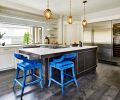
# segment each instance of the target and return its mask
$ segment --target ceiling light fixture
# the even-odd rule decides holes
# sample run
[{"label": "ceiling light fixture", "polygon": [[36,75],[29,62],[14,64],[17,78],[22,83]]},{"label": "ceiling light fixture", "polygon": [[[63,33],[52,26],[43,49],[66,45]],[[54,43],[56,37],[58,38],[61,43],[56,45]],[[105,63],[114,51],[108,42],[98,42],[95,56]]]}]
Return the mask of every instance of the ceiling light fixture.
[{"label": "ceiling light fixture", "polygon": [[68,23],[68,24],[72,24],[73,18],[72,20],[71,9],[71,0],[70,1],[70,15],[68,17],[68,21],[67,19]]},{"label": "ceiling light fixture", "polygon": [[87,25],[87,21],[85,17],[85,5],[87,2],[87,0],[85,0],[84,2],[83,0],[84,8],[84,18],[82,22],[83,27],[86,27]]},{"label": "ceiling light fixture", "polygon": [[47,0],[47,8],[44,12],[44,15],[46,19],[51,19],[52,15],[52,12],[49,8],[49,0]]}]

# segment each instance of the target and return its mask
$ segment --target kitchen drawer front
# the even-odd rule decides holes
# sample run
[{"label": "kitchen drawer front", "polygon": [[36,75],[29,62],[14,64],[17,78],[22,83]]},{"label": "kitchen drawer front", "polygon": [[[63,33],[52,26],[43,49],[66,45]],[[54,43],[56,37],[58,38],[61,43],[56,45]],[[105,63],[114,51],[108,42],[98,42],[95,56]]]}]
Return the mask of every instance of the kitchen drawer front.
[{"label": "kitchen drawer front", "polygon": [[5,53],[14,52],[15,50],[15,48],[10,48],[4,47],[6,48],[0,48],[0,53]]}]

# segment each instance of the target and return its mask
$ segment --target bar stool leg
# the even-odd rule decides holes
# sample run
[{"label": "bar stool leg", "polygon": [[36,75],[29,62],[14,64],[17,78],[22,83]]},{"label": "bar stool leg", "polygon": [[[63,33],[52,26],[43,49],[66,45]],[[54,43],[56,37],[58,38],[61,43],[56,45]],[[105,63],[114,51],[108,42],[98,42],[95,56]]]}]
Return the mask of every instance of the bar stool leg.
[{"label": "bar stool leg", "polygon": [[64,96],[64,73],[62,69],[61,72],[61,86],[62,92],[62,96]]},{"label": "bar stool leg", "polygon": [[35,80],[34,79],[34,75],[32,74],[34,74],[34,70],[32,68],[31,71],[31,81]]},{"label": "bar stool leg", "polygon": [[[16,79],[20,78],[19,77],[19,70],[20,70],[17,66],[16,73]],[[13,83],[13,90],[15,90],[16,82],[16,80],[14,80]]]},{"label": "bar stool leg", "polygon": [[14,79],[13,84],[13,89],[15,92],[15,88],[16,82]]},{"label": "bar stool leg", "polygon": [[19,73],[20,69],[18,67],[16,70],[16,79],[20,78],[19,77]]},{"label": "bar stool leg", "polygon": [[52,67],[50,67],[49,74],[49,82],[48,86],[49,88],[51,84],[52,72]]},{"label": "bar stool leg", "polygon": [[21,98],[23,95],[24,90],[26,83],[26,78],[27,70],[24,70],[23,75],[23,81],[21,93]]},{"label": "bar stool leg", "polygon": [[40,67],[39,72],[40,82],[41,88],[43,88],[43,84],[42,77],[42,67]]},{"label": "bar stool leg", "polygon": [[72,67],[72,72],[75,83],[78,88],[78,86],[77,82],[74,71],[74,67]]}]

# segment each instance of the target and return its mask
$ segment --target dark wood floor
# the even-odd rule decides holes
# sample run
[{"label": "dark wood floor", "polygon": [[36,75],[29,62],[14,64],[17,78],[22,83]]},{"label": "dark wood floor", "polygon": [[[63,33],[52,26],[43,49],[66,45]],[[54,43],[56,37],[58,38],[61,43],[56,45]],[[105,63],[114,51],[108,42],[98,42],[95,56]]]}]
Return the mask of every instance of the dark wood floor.
[{"label": "dark wood floor", "polygon": [[[91,73],[81,77],[82,78],[78,79],[79,86],[77,89],[76,86],[74,84],[70,84],[70,85],[65,87],[65,96],[63,97],[62,98],[60,88],[58,85],[52,84],[52,86],[51,87],[47,89],[47,88],[42,89],[38,86],[32,86],[25,88],[25,95],[23,96],[23,100],[120,100],[120,67],[104,64],[99,63],[97,68],[96,72]],[[8,71],[0,72],[0,100],[20,100],[20,95],[19,97],[20,92],[20,88],[21,87],[17,86],[17,91],[18,92],[14,93],[12,87],[12,82],[15,76],[15,72],[14,70],[10,70]]]}]

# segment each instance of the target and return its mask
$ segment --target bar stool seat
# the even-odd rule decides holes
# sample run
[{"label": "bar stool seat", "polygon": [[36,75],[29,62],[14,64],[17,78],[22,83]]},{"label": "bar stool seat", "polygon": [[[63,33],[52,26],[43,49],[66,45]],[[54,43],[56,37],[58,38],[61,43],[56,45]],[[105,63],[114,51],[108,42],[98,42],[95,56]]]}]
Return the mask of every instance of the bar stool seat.
[{"label": "bar stool seat", "polygon": [[[24,92],[24,88],[27,86],[32,85],[38,83],[40,83],[42,89],[43,87],[43,86],[42,82],[43,84],[42,79],[42,64],[40,63],[36,60],[30,60],[26,57],[22,56],[24,55],[18,54],[15,53],[14,56],[18,59],[22,61],[19,63],[17,63],[16,76],[16,77],[13,82],[13,88],[14,90],[15,86],[17,82],[22,88],[20,97],[21,96],[22,97]],[[26,83],[26,78],[27,76],[31,76],[31,81],[28,83]],[[34,69],[39,69],[39,76],[35,74],[34,73]],[[23,72],[23,76],[20,76],[19,73],[20,70],[24,71]],[[29,75],[28,73],[27,75],[27,71],[30,71]],[[23,81],[21,82],[20,80],[22,77]],[[34,79],[35,77],[35,81]]]},{"label": "bar stool seat", "polygon": [[18,67],[22,70],[29,70],[33,69],[38,68],[43,65],[40,63],[35,62],[37,63],[35,64],[31,64],[27,62],[20,62],[22,63],[17,63],[17,67]]},{"label": "bar stool seat", "polygon": [[72,67],[73,65],[74,67],[74,63],[71,61],[66,61],[68,60],[64,61],[55,63],[57,62],[50,62],[50,66],[54,67],[55,68],[60,70],[64,70]]},{"label": "bar stool seat", "polygon": [[[50,71],[49,78],[49,83],[48,87],[50,87],[52,81],[56,83],[61,86],[62,92],[62,96],[64,96],[64,86],[72,82],[75,82],[76,86],[78,87],[77,81],[75,76],[74,69],[74,62],[70,61],[71,60],[66,60],[65,57],[65,55],[62,56],[58,59],[53,59],[53,61],[49,63],[51,64],[49,65],[50,67],[49,73]],[[52,72],[52,68],[58,69],[60,72],[61,78],[61,82],[58,81],[53,77]],[[68,74],[64,71],[67,69],[68,69],[71,68],[72,70],[72,75],[70,74]],[[65,75],[70,77],[71,79],[66,82],[63,80],[65,80],[64,77]],[[71,56],[72,58],[73,60],[73,56]],[[68,58],[68,55],[67,56]]]}]

